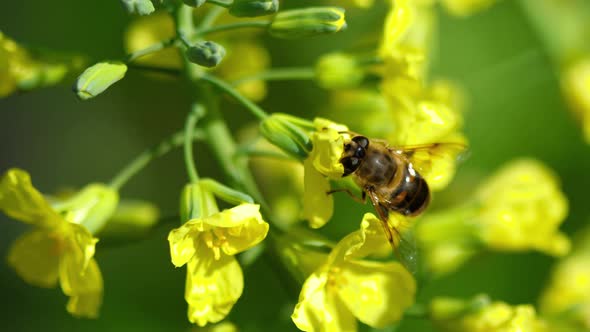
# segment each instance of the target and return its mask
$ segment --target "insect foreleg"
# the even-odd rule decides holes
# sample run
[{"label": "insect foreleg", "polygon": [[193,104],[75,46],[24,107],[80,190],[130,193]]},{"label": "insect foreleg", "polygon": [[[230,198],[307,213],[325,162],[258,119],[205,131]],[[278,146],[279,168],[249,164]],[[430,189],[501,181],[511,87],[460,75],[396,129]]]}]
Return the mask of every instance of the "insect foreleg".
[{"label": "insect foreleg", "polygon": [[344,192],[346,193],[352,198],[356,201],[365,204],[366,202],[366,194],[363,190],[362,196],[360,198],[352,193],[349,189],[345,188],[340,188],[338,189],[334,189],[326,192],[327,196],[328,195],[338,192]]}]

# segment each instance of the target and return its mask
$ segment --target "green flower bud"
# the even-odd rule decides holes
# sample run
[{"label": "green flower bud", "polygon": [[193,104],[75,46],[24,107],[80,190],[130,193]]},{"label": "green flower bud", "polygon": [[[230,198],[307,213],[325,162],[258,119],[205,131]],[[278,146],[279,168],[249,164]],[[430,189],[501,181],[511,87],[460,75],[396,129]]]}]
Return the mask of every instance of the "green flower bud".
[{"label": "green flower bud", "polygon": [[340,53],[333,53],[321,57],[315,67],[316,77],[317,83],[322,87],[327,89],[346,88],[355,87],[362,81],[364,74],[357,64],[356,59],[352,56]]},{"label": "green flower bud", "polygon": [[181,194],[180,203],[180,220],[182,224],[190,220],[208,216],[219,211],[214,196],[210,190],[202,186],[201,183],[188,183],[184,188]]},{"label": "green flower bud", "polygon": [[234,1],[229,9],[229,13],[234,16],[241,17],[251,17],[262,16],[272,14],[277,12],[279,8],[279,4],[278,0],[234,0]]},{"label": "green flower bud", "polygon": [[275,113],[261,122],[260,129],[261,132],[264,137],[273,144],[281,149],[285,152],[294,157],[302,160],[306,158],[312,148],[312,144],[308,134],[302,129],[289,120],[290,116],[283,114]]},{"label": "green flower bud", "polygon": [[53,208],[61,213],[67,221],[74,223],[81,224],[93,234],[102,229],[105,224],[113,214],[118,204],[119,200],[118,192],[103,184],[96,183],[87,185],[73,196],[62,202],[57,202],[53,204]]},{"label": "green flower bud", "polygon": [[150,0],[121,0],[122,5],[124,6],[126,10],[129,14],[148,15],[155,11],[154,6]]},{"label": "green flower bud", "polygon": [[226,53],[225,48],[221,45],[211,41],[201,41],[187,49],[186,54],[189,60],[190,61],[199,65],[206,67],[214,67],[218,65],[222,60]]},{"label": "green flower bud", "polygon": [[207,1],[205,0],[183,0],[184,3],[188,6],[195,7],[199,7],[205,3]]},{"label": "green flower bud", "polygon": [[73,89],[80,99],[85,100],[92,98],[98,95],[115,83],[123,78],[127,70],[127,66],[123,63],[119,62],[100,62],[86,69],[78,78]]},{"label": "green flower bud", "polygon": [[302,9],[289,10],[278,13],[274,18],[269,29],[269,33],[275,37],[289,39],[320,35],[318,34],[334,33],[342,30],[346,28],[345,15],[345,10],[337,7],[311,7]]}]

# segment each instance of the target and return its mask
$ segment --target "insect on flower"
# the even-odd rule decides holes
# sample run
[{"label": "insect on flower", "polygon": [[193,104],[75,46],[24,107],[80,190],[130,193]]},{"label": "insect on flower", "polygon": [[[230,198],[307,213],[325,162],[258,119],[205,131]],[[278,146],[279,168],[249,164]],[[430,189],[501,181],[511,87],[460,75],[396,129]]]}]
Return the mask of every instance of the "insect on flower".
[{"label": "insect on flower", "polygon": [[[423,213],[430,201],[430,192],[427,180],[435,168],[436,163],[454,162],[457,156],[465,150],[466,146],[461,143],[436,143],[410,146],[390,147],[386,141],[375,139],[370,139],[364,136],[352,133],[352,139],[344,145],[344,152],[339,162],[345,167],[343,177],[352,175],[355,182],[362,190],[361,202],[365,203],[367,195],[380,218],[387,239],[403,264],[412,272],[416,272],[416,252],[412,240],[402,237],[402,227],[401,222],[395,225],[388,213],[394,212],[406,217],[413,217]],[[347,189],[337,189],[328,192],[329,194],[339,191],[345,191],[352,197],[358,199]]]}]

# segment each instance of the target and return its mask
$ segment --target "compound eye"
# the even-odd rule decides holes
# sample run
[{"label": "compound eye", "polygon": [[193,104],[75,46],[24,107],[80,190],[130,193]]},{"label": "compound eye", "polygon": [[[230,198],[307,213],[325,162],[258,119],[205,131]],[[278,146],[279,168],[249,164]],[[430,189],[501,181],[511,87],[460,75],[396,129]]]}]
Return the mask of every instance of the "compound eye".
[{"label": "compound eye", "polygon": [[360,146],[356,149],[354,157],[361,159],[365,157],[366,152],[364,148]]},{"label": "compound eye", "polygon": [[343,165],[344,169],[343,177],[348,175],[354,172],[358,167],[360,163],[360,159],[353,157],[345,157],[340,160],[341,164]]},{"label": "compound eye", "polygon": [[352,140],[358,144],[360,146],[365,149],[368,147],[369,143],[369,139],[363,136],[357,136],[352,139]]}]

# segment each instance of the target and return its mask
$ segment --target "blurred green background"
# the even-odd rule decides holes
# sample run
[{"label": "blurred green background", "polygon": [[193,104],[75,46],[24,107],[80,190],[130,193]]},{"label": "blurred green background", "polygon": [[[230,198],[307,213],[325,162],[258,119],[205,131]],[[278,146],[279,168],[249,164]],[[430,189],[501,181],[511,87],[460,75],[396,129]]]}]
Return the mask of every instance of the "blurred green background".
[{"label": "blurred green background", "polygon": [[[439,28],[432,69],[433,77],[450,78],[464,85],[469,98],[469,108],[465,121],[465,131],[470,141],[470,157],[462,165],[452,186],[435,199],[443,201],[459,201],[476,187],[479,180],[513,158],[528,156],[541,160],[557,172],[570,203],[570,214],[562,229],[572,236],[589,222],[590,154],[575,120],[563,102],[552,63],[539,38],[529,24],[517,1],[503,1],[490,9],[465,19],[451,17],[439,10]],[[130,71],[126,78],[100,97],[87,102],[78,101],[68,84],[0,99],[0,172],[18,166],[30,172],[36,187],[46,193],[66,187],[79,187],[91,181],[107,181],[136,154],[182,127],[189,103],[187,89],[181,80],[157,80],[136,71]],[[147,240],[116,247],[97,247],[97,258],[105,280],[105,295],[100,320],[82,320],[70,317],[65,310],[66,298],[59,289],[41,289],[27,285],[4,263],[0,265],[0,331],[189,331],[184,294],[185,270],[174,268],[170,262],[166,237],[171,225],[165,225]],[[123,32],[130,19],[117,1],[84,2],[69,0],[52,1],[12,1],[4,3],[0,16],[0,29],[15,40],[29,44],[86,54],[96,60],[123,56]],[[476,257],[457,272],[427,285],[420,294],[420,301],[435,295],[466,297],[483,292],[509,303],[534,303],[547,278],[553,259],[536,253],[523,254],[488,254]],[[244,331],[273,331],[296,330],[289,317],[296,299],[289,296],[264,260],[245,268],[245,292],[228,318]],[[273,66],[302,66],[312,64],[319,54],[334,50],[355,48],[361,35],[380,33],[385,10],[348,9],[347,14],[348,30],[337,35],[297,41],[263,39],[271,52]],[[158,203],[164,215],[176,215],[178,194],[186,179],[180,150],[154,163],[123,189],[122,196],[147,199]],[[297,114],[310,118],[326,110],[329,94],[310,82],[278,82],[270,84],[269,95],[261,105],[267,110]],[[324,232],[337,238],[357,228],[361,212],[370,208],[351,203],[346,195],[337,195],[335,217]],[[26,229],[25,225],[0,215],[0,256],[5,257],[12,241]],[[232,128],[239,128],[253,119],[242,107],[226,99],[221,110]],[[220,178],[214,161],[205,147],[197,145],[199,173]],[[430,323],[407,319],[397,331],[431,331]],[[318,4],[314,1],[282,1],[283,7]]]}]

